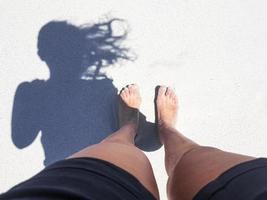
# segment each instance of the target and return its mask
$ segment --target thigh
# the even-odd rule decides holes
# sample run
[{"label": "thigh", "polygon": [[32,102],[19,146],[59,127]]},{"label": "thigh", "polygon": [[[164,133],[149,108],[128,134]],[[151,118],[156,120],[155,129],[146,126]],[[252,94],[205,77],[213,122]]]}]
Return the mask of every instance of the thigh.
[{"label": "thigh", "polygon": [[98,144],[89,147],[71,156],[70,158],[87,157],[91,157],[101,159],[109,162],[123,169],[131,174],[139,180],[143,184],[145,188],[149,191],[159,200],[159,194],[156,182],[151,165],[148,159],[144,153],[132,144],[128,144],[117,142],[112,142],[106,141],[108,142],[102,142]]},{"label": "thigh", "polygon": [[205,147],[199,147],[187,153],[183,157],[180,161],[176,166],[172,174],[169,178],[167,186],[168,193],[170,200],[191,200],[199,191],[199,190],[212,181],[224,172],[234,166],[243,162],[255,159],[255,158],[227,152],[225,152],[215,148]]}]

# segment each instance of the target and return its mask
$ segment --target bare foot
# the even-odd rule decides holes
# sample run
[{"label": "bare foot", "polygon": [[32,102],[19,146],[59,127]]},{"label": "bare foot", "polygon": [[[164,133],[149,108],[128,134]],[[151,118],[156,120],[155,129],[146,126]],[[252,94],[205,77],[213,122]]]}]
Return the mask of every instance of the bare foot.
[{"label": "bare foot", "polygon": [[141,98],[138,86],[136,84],[132,84],[123,88],[120,93],[119,115],[119,126],[121,127],[128,124],[134,125],[134,127],[136,130],[138,126],[139,116],[139,110],[141,103]]},{"label": "bare foot", "polygon": [[169,88],[171,87],[160,86],[158,90],[157,96],[156,99],[157,119],[157,121],[159,129],[163,127],[174,128],[176,123],[178,107],[178,100],[176,95],[173,89]]}]

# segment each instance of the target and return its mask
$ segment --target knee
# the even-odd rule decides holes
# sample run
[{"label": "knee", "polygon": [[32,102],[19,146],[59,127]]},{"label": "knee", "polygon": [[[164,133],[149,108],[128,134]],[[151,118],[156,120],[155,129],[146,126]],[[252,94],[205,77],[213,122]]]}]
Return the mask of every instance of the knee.
[{"label": "knee", "polygon": [[125,158],[124,159],[124,160],[128,160],[132,162],[133,161],[137,163],[142,164],[141,167],[144,164],[150,164],[149,160],[144,152],[137,147],[132,143],[126,141],[119,138],[109,138],[111,139],[104,140],[100,143],[95,146],[99,147],[102,151],[102,152],[106,152],[107,155],[110,154]]},{"label": "knee", "polygon": [[189,149],[189,150],[185,152],[180,160],[180,162],[182,162],[189,161],[193,159],[195,161],[197,159],[198,159],[209,156],[209,155],[214,153],[215,152],[222,151],[218,149],[213,147],[205,146],[191,146],[193,147]]},{"label": "knee", "polygon": [[196,191],[194,190],[196,189],[192,187],[192,185],[196,185],[191,182],[196,181],[195,177],[199,177],[203,174],[207,167],[207,161],[211,158],[213,158],[214,152],[217,152],[221,150],[212,147],[204,146],[193,146],[187,150],[183,155],[176,165],[174,167],[171,174],[170,173],[169,178],[167,186],[168,195],[170,196],[170,199],[175,199],[179,196],[179,198],[184,199],[185,196],[188,196],[183,192],[186,191],[191,194]]},{"label": "knee", "polygon": [[106,138],[99,143],[102,144],[118,144],[116,145],[122,144],[127,145],[134,146],[134,144],[132,142],[128,141],[123,138],[117,137],[111,137],[109,138],[110,137]]},{"label": "knee", "polygon": [[134,146],[134,137],[133,137],[129,134],[112,134],[102,140],[100,143],[112,143],[121,144],[125,144],[129,145]]}]

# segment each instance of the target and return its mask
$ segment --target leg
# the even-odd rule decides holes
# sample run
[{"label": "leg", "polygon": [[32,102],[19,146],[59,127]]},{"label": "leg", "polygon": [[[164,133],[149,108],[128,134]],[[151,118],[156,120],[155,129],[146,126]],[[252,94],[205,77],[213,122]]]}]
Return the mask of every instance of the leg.
[{"label": "leg", "polygon": [[157,186],[150,162],[143,152],[137,148],[134,144],[134,140],[138,124],[138,109],[140,105],[141,101],[139,91],[136,85],[131,85],[122,90],[120,95],[122,100],[120,104],[119,115],[121,128],[116,132],[112,134],[100,143],[86,148],[74,154],[69,158],[82,157],[92,157],[102,159],[114,164],[127,171],[137,178],[157,199],[159,199],[159,195]]},{"label": "leg", "polygon": [[157,98],[158,124],[161,140],[164,145],[165,151],[165,164],[167,173],[169,177],[167,188],[168,195],[170,200],[191,200],[196,195],[198,191],[208,183],[213,180],[229,168],[246,161],[255,159],[252,157],[226,152],[220,150],[215,148],[201,146],[190,140],[184,136],[175,129],[176,117],[178,106],[177,97],[172,89],[164,87],[160,87]]}]

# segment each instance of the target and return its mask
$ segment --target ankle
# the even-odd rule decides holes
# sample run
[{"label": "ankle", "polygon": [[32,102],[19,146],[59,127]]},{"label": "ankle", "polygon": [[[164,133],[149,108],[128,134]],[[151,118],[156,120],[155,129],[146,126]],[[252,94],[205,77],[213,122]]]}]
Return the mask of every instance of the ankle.
[{"label": "ankle", "polygon": [[175,127],[176,126],[171,123],[168,123],[164,122],[160,121],[162,122],[158,122],[158,129],[160,133],[164,134],[166,132],[178,132]]}]

